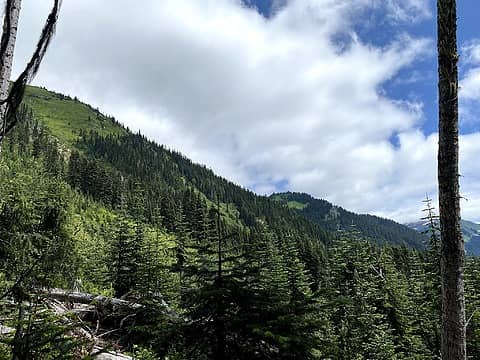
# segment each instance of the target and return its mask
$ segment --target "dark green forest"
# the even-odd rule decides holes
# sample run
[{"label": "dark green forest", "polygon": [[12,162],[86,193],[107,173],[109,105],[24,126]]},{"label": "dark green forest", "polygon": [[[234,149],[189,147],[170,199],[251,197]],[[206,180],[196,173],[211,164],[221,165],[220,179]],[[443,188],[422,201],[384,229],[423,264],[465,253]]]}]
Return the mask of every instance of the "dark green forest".
[{"label": "dark green forest", "polygon": [[[440,271],[438,226],[433,213],[427,220],[427,232],[423,237],[392,221],[370,217],[359,217],[342,209],[341,227],[324,222],[325,213],[317,212],[310,198],[262,197],[217,176],[210,170],[123,127],[113,119],[73,98],[31,87],[18,114],[19,124],[2,145],[0,164],[0,359],[89,359],[100,338],[104,350],[117,350],[141,359],[440,359]],[[466,269],[466,288],[469,359],[480,359],[480,258],[469,257]],[[85,308],[73,308],[73,295],[89,299]]]}]

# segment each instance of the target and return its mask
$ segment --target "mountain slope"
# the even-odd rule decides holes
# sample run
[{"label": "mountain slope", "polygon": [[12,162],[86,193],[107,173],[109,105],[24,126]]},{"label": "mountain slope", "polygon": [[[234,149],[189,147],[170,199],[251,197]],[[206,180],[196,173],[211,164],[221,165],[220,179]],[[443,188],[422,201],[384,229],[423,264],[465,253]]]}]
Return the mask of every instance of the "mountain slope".
[{"label": "mountain slope", "polygon": [[[210,169],[194,163],[179,153],[168,150],[138,134],[134,134],[119,124],[114,118],[105,116],[100,111],[67,96],[36,87],[28,87],[24,103],[33,111],[34,116],[43,123],[47,131],[57,139],[60,146],[66,148],[71,154],[68,167],[74,174],[69,177],[71,185],[111,208],[117,208],[122,200],[122,192],[139,186],[151,203],[149,208],[160,207],[168,231],[175,232],[174,220],[178,215],[178,208],[188,211],[192,196],[211,209],[218,199],[225,222],[239,231],[246,231],[261,221],[279,236],[291,236],[296,238],[304,252],[305,259],[311,258],[312,247],[321,247],[333,237],[329,233],[342,229],[349,229],[353,223],[362,234],[378,244],[406,245],[420,249],[423,245],[423,236],[393,221],[368,215],[358,215],[333,205],[323,200],[317,200],[305,194],[276,194],[271,198],[260,196],[214,174]],[[152,221],[153,214],[150,210],[147,220]]]},{"label": "mountain slope", "polygon": [[260,196],[216,175],[209,169],[204,166],[195,164],[179,153],[168,150],[138,134],[134,134],[122,126],[113,118],[104,116],[97,110],[74,99],[39,88],[28,87],[25,102],[33,111],[34,115],[42,121],[48,131],[60,141],[71,149],[79,151],[88,158],[97,160],[110,169],[135,178],[141,182],[150,182],[151,178],[155,178],[165,186],[180,190],[186,187],[198,190],[208,201],[216,201],[218,195],[222,203],[231,205],[229,210],[233,213],[237,210],[237,216],[245,225],[253,225],[257,217],[281,222],[272,212],[278,211],[285,221],[293,220],[303,227],[306,233],[317,233],[321,237],[326,235],[317,227],[283,208],[266,197]]},{"label": "mountain slope", "polygon": [[359,215],[332,204],[327,201],[314,198],[308,194],[287,192],[287,193],[272,194],[272,198],[303,215],[308,219],[318,224],[326,230],[334,232],[340,230],[351,230],[353,225],[364,236],[381,245],[387,244],[394,245],[405,245],[416,248],[423,248],[425,239],[423,235],[405,226],[391,220],[365,214]]},{"label": "mountain slope", "polygon": [[173,235],[179,235],[185,225],[199,236],[207,231],[212,212],[218,206],[227,232],[232,233],[238,239],[248,238],[253,231],[271,232],[282,242],[294,240],[301,256],[311,275],[315,278],[325,257],[325,245],[331,241],[332,235],[317,225],[265,196],[260,196],[214,174],[210,169],[194,163],[179,153],[171,151],[149,140],[140,134],[134,134],[111,117],[107,117],[97,110],[75,99],[39,88],[28,87],[24,102],[32,117],[41,123],[31,125],[27,132],[36,133],[34,139],[44,132],[55,139],[65,161],[58,166],[65,169],[62,175],[71,187],[112,212],[122,208],[133,214],[138,207],[138,198],[144,199],[145,205],[142,215],[149,226],[159,221],[164,230]]},{"label": "mountain slope", "polygon": [[[468,255],[480,256],[480,224],[465,220],[461,220],[461,225],[463,236],[465,243],[465,250]],[[409,227],[419,232],[423,232],[426,230],[426,226],[424,222],[420,221],[417,222],[405,224]]]}]

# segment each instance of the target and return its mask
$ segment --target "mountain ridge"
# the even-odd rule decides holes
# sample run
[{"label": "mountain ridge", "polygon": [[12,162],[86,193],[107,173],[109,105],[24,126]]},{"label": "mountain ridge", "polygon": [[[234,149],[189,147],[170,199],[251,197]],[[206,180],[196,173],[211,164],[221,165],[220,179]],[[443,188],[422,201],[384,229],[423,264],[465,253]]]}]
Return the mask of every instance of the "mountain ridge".
[{"label": "mountain ridge", "polygon": [[268,234],[281,244],[293,241],[298,249],[300,258],[308,267],[308,271],[315,280],[326,258],[326,247],[333,239],[333,235],[316,224],[265,196],[259,195],[215,174],[211,169],[195,163],[178,152],[170,150],[138,133],[134,133],[111,117],[103,115],[100,111],[71,97],[49,91],[42,88],[28,87],[24,101],[23,117],[29,118],[11,135],[26,139],[35,148],[45,148],[46,156],[55,151],[46,137],[53,139],[62,154],[58,167],[63,169],[60,175],[75,190],[114,213],[125,212],[134,217],[138,211],[138,198],[144,199],[145,205],[141,215],[147,226],[159,226],[169,234],[179,237],[184,236],[182,228],[193,229],[197,238],[205,237],[216,211],[220,211],[223,230],[232,234],[240,242],[258,232]]},{"label": "mountain ridge", "polygon": [[367,238],[379,245],[405,245],[420,249],[424,248],[426,240],[425,236],[416,232],[404,225],[398,223],[393,220],[380,217],[375,215],[365,214],[357,214],[322,199],[317,199],[310,195],[305,193],[295,192],[284,192],[270,195],[274,200],[282,202],[288,207],[293,209],[307,218],[323,227],[323,228],[333,232],[341,230],[346,231],[350,231],[354,228]]}]

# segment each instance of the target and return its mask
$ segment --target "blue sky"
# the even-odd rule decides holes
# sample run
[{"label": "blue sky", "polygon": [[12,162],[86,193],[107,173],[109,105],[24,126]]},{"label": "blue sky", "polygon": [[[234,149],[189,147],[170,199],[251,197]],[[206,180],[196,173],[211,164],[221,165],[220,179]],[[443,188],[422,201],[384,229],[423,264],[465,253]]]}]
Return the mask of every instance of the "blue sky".
[{"label": "blue sky", "polygon": [[[55,39],[34,84],[76,96],[114,116],[124,124],[210,168],[220,175],[261,194],[286,190],[306,192],[354,211],[371,213],[405,222],[417,220],[421,215],[422,201],[427,193],[436,199],[436,149],[437,145],[435,3],[431,0],[242,0],[141,0],[124,0],[120,6],[117,0],[64,1]],[[469,200],[462,203],[463,218],[480,221],[480,100],[480,28],[475,24],[480,4],[467,0],[458,2],[461,93],[460,98],[462,195]],[[15,67],[17,74],[34,46],[50,3],[30,0],[23,5]]]}]

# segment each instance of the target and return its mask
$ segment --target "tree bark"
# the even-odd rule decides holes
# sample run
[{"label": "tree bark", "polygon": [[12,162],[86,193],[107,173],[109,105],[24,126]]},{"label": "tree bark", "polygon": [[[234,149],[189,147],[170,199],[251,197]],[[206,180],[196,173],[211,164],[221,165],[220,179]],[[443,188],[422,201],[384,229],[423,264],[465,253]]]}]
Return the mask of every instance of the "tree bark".
[{"label": "tree bark", "polygon": [[[11,76],[13,63],[13,58],[17,33],[20,9],[21,9],[21,0],[8,0],[10,4],[7,4],[3,24],[3,30],[1,40],[2,49],[5,49],[3,55],[0,59],[0,100],[4,100],[8,97],[9,91],[9,84]],[[4,127],[6,104],[0,105],[0,130],[3,131]]]},{"label": "tree bark", "polygon": [[464,246],[460,224],[460,209],[459,176],[458,165],[459,157],[458,100],[458,60],[456,30],[457,32],[456,0],[437,0],[438,49],[439,97],[439,135],[438,168],[439,200],[441,235],[442,310],[442,346],[441,351],[443,360],[461,360],[466,359],[466,339],[464,285]]}]

